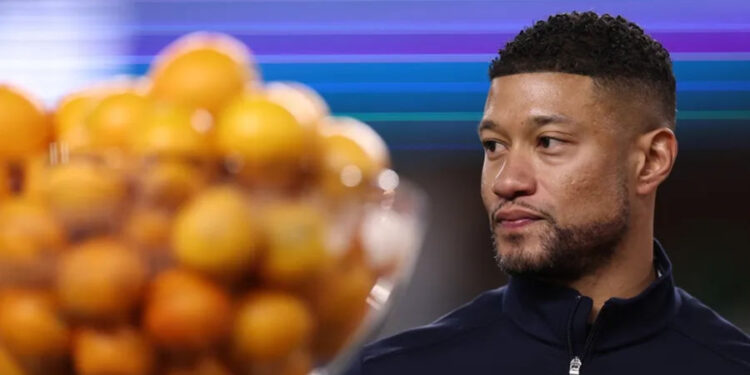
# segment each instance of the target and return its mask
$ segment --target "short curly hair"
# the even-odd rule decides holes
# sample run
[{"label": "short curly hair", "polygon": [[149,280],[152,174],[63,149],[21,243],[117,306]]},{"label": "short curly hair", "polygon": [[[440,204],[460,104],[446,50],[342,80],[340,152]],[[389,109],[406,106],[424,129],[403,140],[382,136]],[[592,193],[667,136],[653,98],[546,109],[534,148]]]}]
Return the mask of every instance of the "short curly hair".
[{"label": "short curly hair", "polygon": [[674,129],[676,106],[676,83],[669,54],[663,46],[645,33],[639,26],[620,16],[614,17],[607,14],[600,16],[593,12],[574,12],[550,16],[546,21],[538,21],[533,26],[523,30],[498,53],[498,57],[492,60],[489,71],[490,80],[498,77],[520,73],[543,72],[556,72],[576,74],[592,77],[597,85],[613,89],[635,89],[638,95],[651,95],[650,101],[658,104],[670,127]]}]

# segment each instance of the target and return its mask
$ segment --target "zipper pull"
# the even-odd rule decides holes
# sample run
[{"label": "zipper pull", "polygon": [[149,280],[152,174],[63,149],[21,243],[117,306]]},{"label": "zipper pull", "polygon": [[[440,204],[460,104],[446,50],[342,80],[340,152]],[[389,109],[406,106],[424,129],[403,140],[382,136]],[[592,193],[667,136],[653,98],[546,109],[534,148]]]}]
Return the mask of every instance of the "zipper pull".
[{"label": "zipper pull", "polygon": [[582,363],[578,356],[575,356],[570,362],[569,371],[569,375],[579,375],[580,373],[580,369],[582,365]]}]

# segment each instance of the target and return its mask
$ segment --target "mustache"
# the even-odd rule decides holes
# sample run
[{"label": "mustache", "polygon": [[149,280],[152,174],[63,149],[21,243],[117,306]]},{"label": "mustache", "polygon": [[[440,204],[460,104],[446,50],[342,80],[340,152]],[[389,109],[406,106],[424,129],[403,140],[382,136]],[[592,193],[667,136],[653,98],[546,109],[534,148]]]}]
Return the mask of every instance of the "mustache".
[{"label": "mustache", "polygon": [[509,206],[521,207],[532,212],[553,224],[557,223],[552,215],[548,212],[522,201],[517,201],[505,200],[507,201],[500,202],[495,209],[493,209],[490,219],[493,225],[496,224],[495,217],[498,211]]}]

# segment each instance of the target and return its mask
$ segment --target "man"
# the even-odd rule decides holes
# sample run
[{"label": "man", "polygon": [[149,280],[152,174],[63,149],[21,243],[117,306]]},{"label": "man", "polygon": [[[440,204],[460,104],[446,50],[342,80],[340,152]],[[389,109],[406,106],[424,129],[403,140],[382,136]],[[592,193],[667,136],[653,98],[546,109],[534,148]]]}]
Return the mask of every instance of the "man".
[{"label": "man", "polygon": [[428,326],[417,328],[367,346],[351,367],[350,374],[685,374],[750,374],[750,338],[684,291],[674,286],[670,261],[661,245],[652,238],[656,189],[670,174],[678,151],[675,133],[675,81],[668,52],[636,25],[622,18],[588,12],[556,15],[521,32],[499,52],[490,69],[491,86],[478,132],[485,151],[480,191],[488,213],[499,267],[511,276],[509,285],[486,293]]}]

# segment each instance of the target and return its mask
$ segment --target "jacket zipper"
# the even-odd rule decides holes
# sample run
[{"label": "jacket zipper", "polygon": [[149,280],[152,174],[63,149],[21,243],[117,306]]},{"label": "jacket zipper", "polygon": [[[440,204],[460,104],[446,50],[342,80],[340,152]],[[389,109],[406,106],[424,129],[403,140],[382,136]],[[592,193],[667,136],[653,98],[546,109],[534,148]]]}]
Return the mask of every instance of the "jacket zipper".
[{"label": "jacket zipper", "polygon": [[580,369],[582,365],[582,363],[578,356],[575,356],[571,359],[570,364],[569,371],[569,375],[579,375],[580,373]]},{"label": "jacket zipper", "polygon": [[580,303],[582,297],[578,295],[576,304],[570,316],[568,327],[568,338],[569,354],[571,358],[569,365],[569,375],[580,375],[581,369],[584,360],[588,359],[593,346],[594,341],[599,330],[600,325],[600,319],[605,308],[602,308],[593,323],[585,342],[583,350],[580,356],[573,354],[572,335],[572,331],[573,319]]}]

